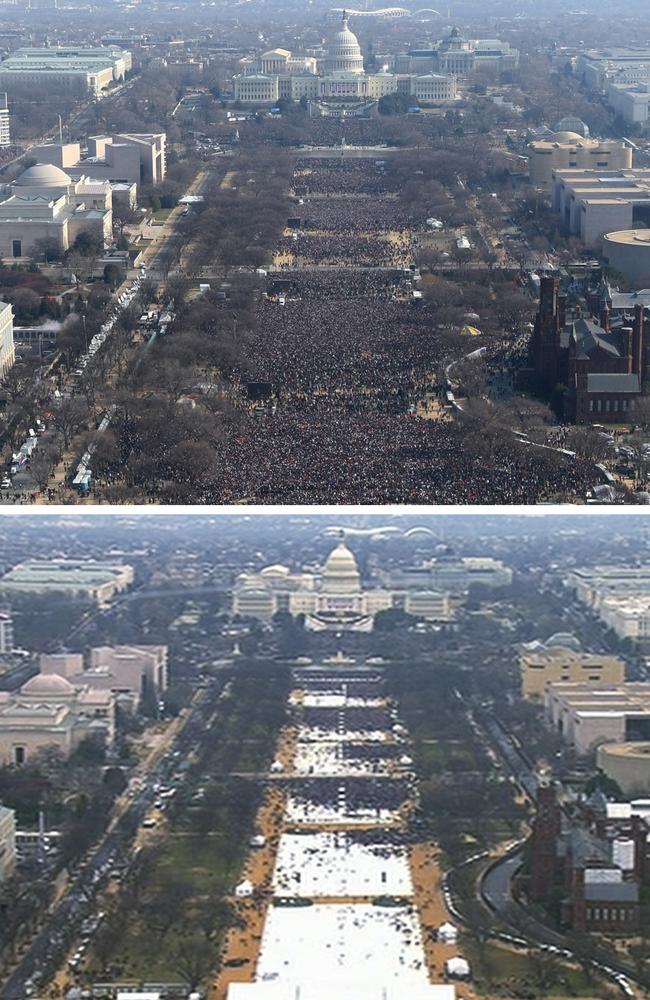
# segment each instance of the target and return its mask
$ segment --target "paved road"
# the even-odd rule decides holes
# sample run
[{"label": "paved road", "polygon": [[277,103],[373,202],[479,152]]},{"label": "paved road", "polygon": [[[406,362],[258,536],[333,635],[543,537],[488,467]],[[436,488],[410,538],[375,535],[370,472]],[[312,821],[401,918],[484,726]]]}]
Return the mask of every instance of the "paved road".
[{"label": "paved road", "polygon": [[174,780],[179,766],[199,742],[211,739],[210,728],[217,715],[215,695],[222,682],[216,682],[210,690],[201,690],[188,714],[185,724],[163,756],[147,774],[141,787],[127,795],[131,800],[121,811],[118,818],[71,882],[69,888],[51,911],[17,967],[6,982],[0,993],[1,1000],[24,1000],[33,983],[40,986],[47,983],[63,964],[84,919],[93,913],[95,896],[105,883],[108,870],[117,862],[129,860],[129,850],[143,820],[155,801],[158,787]]}]

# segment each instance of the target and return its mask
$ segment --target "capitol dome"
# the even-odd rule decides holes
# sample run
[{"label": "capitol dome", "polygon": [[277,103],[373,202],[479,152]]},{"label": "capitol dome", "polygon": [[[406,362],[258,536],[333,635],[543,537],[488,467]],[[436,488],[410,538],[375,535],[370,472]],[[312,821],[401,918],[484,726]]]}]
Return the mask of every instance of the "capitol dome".
[{"label": "capitol dome", "polygon": [[37,674],[25,683],[20,689],[20,693],[24,695],[43,697],[52,697],[69,696],[74,694],[75,690],[68,680],[57,674]]},{"label": "capitol dome", "polygon": [[43,187],[47,188],[58,187],[67,187],[71,182],[71,177],[58,167],[52,164],[35,164],[20,174],[14,182],[16,186],[27,187]]},{"label": "capitol dome", "polygon": [[347,12],[343,11],[341,27],[330,36],[327,57],[325,61],[325,75],[340,74],[353,74],[360,75],[364,73],[363,59],[357,36],[348,28],[348,17]]},{"label": "capitol dome", "polygon": [[325,563],[323,571],[323,589],[328,593],[358,593],[360,589],[360,576],[357,563],[353,554],[342,540],[330,554]]}]

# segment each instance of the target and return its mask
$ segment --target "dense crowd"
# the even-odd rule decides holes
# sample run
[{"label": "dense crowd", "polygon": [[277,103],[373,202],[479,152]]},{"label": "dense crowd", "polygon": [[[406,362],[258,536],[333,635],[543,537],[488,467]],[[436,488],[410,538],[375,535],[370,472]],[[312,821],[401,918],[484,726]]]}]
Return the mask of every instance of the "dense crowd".
[{"label": "dense crowd", "polygon": [[312,235],[302,233],[283,237],[279,242],[278,251],[280,255],[291,254],[297,263],[309,263],[339,266],[348,264],[359,266],[381,266],[398,263],[409,264],[411,257],[408,242],[395,243],[386,239],[360,236],[334,235]]},{"label": "dense crowd", "polygon": [[329,194],[338,195],[347,194],[375,196],[396,190],[396,181],[385,168],[381,161],[352,158],[331,159],[327,158],[316,161],[312,159],[300,159],[296,161],[293,189],[296,196],[306,196],[320,194]]},{"label": "dense crowd", "polygon": [[[283,270],[280,278],[281,288],[286,289],[291,297],[310,302],[337,299],[351,300],[355,299],[378,300],[390,298],[394,288],[402,279],[403,269],[398,268],[374,270],[332,269],[306,272],[299,270]],[[271,280],[268,287],[272,290],[277,286],[277,281]]]},{"label": "dense crowd", "polygon": [[[292,257],[297,246],[302,267],[285,266],[268,276],[265,295],[251,305],[252,327],[241,350],[222,370],[234,407],[221,437],[205,446],[215,467],[183,484],[176,480],[156,493],[160,499],[176,502],[179,495],[198,503],[349,503],[530,504],[542,500],[581,497],[602,478],[592,464],[551,450],[526,448],[506,429],[490,437],[468,419],[440,420],[439,404],[444,398],[446,366],[464,350],[460,341],[449,346],[448,321],[437,318],[434,306],[413,298],[412,274],[407,267],[412,229],[400,230],[404,240],[389,244],[385,231],[367,235],[366,227],[383,218],[386,227],[400,199],[387,195],[395,175],[367,159],[302,159],[297,162],[295,190],[318,195],[317,201],[295,207],[304,216],[315,209],[315,222],[328,228],[281,239],[278,256]],[[526,336],[515,341],[509,330],[494,338],[485,359],[505,393],[511,391],[511,377],[503,361],[503,351],[524,356]],[[136,422],[123,425],[119,447],[132,466],[149,457]],[[255,400],[246,383],[267,383],[265,401]],[[386,267],[386,247],[405,255]]]},{"label": "dense crowd", "polygon": [[[391,283],[389,272],[375,270],[359,277],[353,272],[338,272],[319,277],[320,298],[288,299],[283,307],[272,301],[261,302],[258,307],[255,339],[251,353],[251,376],[273,382],[287,407],[306,414],[323,407],[359,410],[406,410],[410,399],[421,397],[432,383],[436,359],[440,353],[438,332],[433,327],[430,314],[411,303],[389,300],[399,284],[399,277]],[[349,293],[351,285],[372,289],[373,297]]]},{"label": "dense crowd", "polygon": [[399,199],[387,197],[380,201],[373,199],[356,199],[328,197],[309,200],[295,212],[300,219],[302,228],[326,232],[351,233],[375,233],[411,230],[422,227],[423,220],[413,212],[407,209]]},{"label": "dense crowd", "polygon": [[507,437],[499,454],[485,455],[467,448],[462,427],[402,414],[348,413],[325,403],[322,407],[312,406],[309,412],[299,413],[283,409],[262,417],[250,416],[220,454],[220,474],[213,487],[204,490],[196,502],[217,503],[246,500],[268,503],[338,503],[529,504],[552,497],[583,496],[595,481],[594,466],[547,451],[527,449]]}]

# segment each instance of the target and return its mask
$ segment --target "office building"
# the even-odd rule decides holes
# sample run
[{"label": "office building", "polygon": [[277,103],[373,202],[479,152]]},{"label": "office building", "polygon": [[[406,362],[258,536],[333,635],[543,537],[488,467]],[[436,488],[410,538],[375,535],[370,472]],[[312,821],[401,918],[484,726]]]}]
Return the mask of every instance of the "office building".
[{"label": "office building", "polygon": [[39,163],[49,163],[63,170],[72,177],[89,176],[96,180],[111,181],[114,193],[117,184],[138,185],[158,185],[164,180],[166,173],[166,133],[115,133],[107,136],[93,136],[88,138],[86,150],[82,152],[81,144],[76,142],[62,143],[47,143],[35,146],[33,152]]},{"label": "office building", "polygon": [[557,633],[543,643],[535,643],[524,646],[519,660],[522,694],[526,700],[542,700],[546,685],[564,682],[592,685],[609,685],[625,682],[625,663],[621,658],[613,655],[589,653],[581,649],[580,644],[574,636]]},{"label": "office building", "polygon": [[0,147],[6,147],[11,145],[10,115],[9,110],[8,98],[6,93],[0,93]]},{"label": "office building", "polygon": [[8,808],[0,804],[0,885],[14,874],[16,863],[16,827],[14,810]]},{"label": "office building", "polygon": [[552,170],[552,203],[565,235],[575,236],[588,246],[600,248],[601,242],[606,233],[643,226],[650,223],[650,168],[638,168],[611,170],[595,166],[590,169],[578,168]]},{"label": "office building", "polygon": [[544,191],[551,192],[553,185],[553,171],[577,168],[582,169],[611,170],[628,169],[632,167],[632,147],[626,140],[585,138],[575,132],[565,131],[553,133],[548,137],[531,142],[527,148],[531,185]]},{"label": "office building", "polygon": [[429,48],[413,48],[395,58],[395,68],[397,72],[416,74],[434,72],[464,77],[469,76],[481,70],[492,75],[500,75],[517,67],[520,54],[506,42],[496,39],[465,39],[456,26],[444,40]]},{"label": "office building", "polygon": [[548,722],[578,754],[587,754],[605,743],[646,742],[650,740],[650,684],[635,682],[599,686],[590,684],[558,682],[546,686],[544,693],[544,705]]},{"label": "office building", "polygon": [[14,332],[13,317],[13,309],[11,304],[0,300],[0,379],[5,376],[14,363],[15,359]]},{"label": "office building", "polygon": [[58,93],[99,98],[114,84],[123,80],[132,66],[131,52],[116,48],[48,47],[42,48],[19,48],[12,52],[0,65],[0,89],[11,96],[36,98],[41,94],[50,94]]},{"label": "office building", "polygon": [[13,651],[14,645],[13,619],[10,611],[4,610],[0,610],[0,654],[9,654]]},{"label": "office building", "polygon": [[131,566],[108,562],[72,560],[29,560],[15,566],[0,578],[0,593],[6,597],[12,594],[57,594],[80,598],[84,597],[101,605],[108,603],[115,594],[127,589],[134,579],[134,572]]},{"label": "office building", "polygon": [[450,546],[442,545],[437,548],[435,557],[415,566],[395,568],[387,571],[379,570],[379,576],[385,586],[395,590],[432,590],[439,593],[448,593],[456,597],[465,596],[472,585],[479,585],[490,589],[508,586],[512,583],[512,571],[500,561],[487,557],[459,557]]},{"label": "office building", "polygon": [[623,78],[628,82],[647,79],[650,72],[650,48],[642,46],[637,48],[629,47],[610,47],[599,50],[588,50],[577,54],[574,63],[574,71],[590,88],[603,91],[609,79]]},{"label": "office building", "polygon": [[624,596],[630,594],[647,594],[650,598],[650,564],[630,566],[610,564],[602,564],[594,566],[573,568],[568,574],[565,584],[575,593],[578,600],[598,612],[603,599],[612,596]]}]

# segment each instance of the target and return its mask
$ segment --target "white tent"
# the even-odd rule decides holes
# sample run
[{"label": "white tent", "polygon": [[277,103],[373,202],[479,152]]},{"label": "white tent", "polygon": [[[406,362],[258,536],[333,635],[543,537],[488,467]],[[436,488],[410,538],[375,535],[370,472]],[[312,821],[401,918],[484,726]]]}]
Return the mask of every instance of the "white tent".
[{"label": "white tent", "polygon": [[437,929],[437,935],[438,941],[445,943],[454,943],[457,941],[458,933],[457,928],[449,922],[445,922]]},{"label": "white tent", "polygon": [[236,886],[235,891],[235,896],[241,898],[251,896],[254,890],[253,884],[247,878],[240,883]]},{"label": "white tent", "polygon": [[454,957],[445,961],[445,972],[450,978],[465,979],[469,978],[470,974],[470,967],[468,962],[464,959],[460,957]]},{"label": "white tent", "polygon": [[279,761],[274,761],[271,765],[270,769],[272,773],[281,773],[284,769],[284,765]]}]

